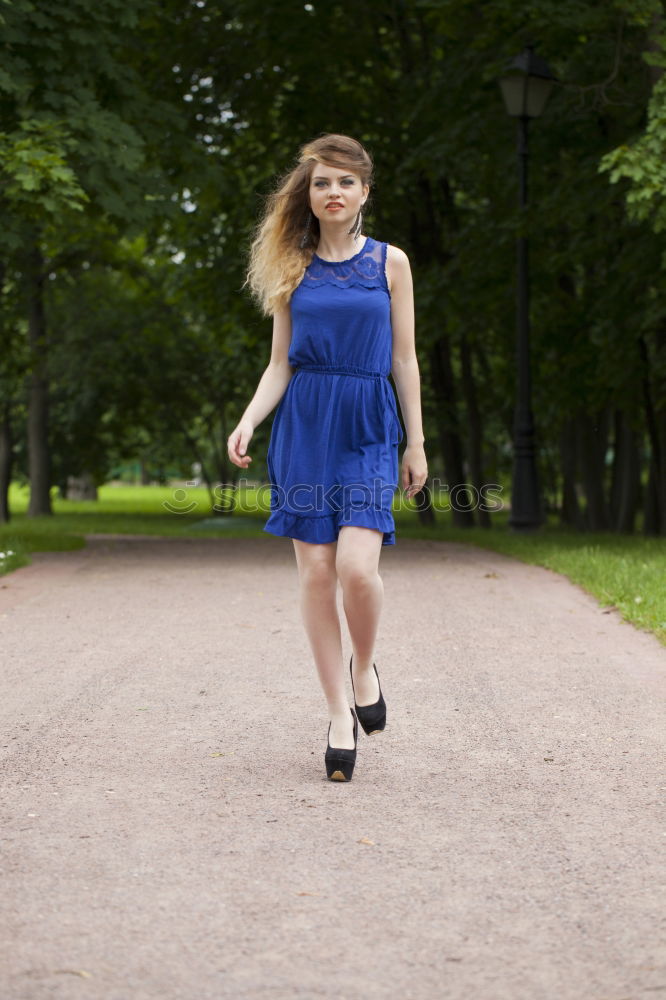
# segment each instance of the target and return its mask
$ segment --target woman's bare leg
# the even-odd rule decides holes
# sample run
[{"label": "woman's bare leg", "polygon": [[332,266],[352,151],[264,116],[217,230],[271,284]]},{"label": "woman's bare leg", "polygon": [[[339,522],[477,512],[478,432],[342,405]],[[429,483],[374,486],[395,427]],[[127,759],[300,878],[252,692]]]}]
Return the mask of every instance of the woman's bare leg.
[{"label": "woman's bare leg", "polygon": [[332,747],[354,749],[353,720],[346,691],[342,652],[340,621],[336,604],[337,580],[335,561],[336,557],[336,543],[315,544],[293,539],[299,575],[301,613],[315,662],[319,678],[328,706],[331,723],[329,740]]},{"label": "woman's bare leg", "polygon": [[356,526],[345,526],[340,529],[337,546],[336,561],[336,571],[342,586],[344,607],[353,647],[352,671],[356,701],[359,706],[374,704],[378,700],[380,691],[373,667],[373,655],[384,596],[383,582],[378,571],[379,558],[383,539],[383,532]]}]

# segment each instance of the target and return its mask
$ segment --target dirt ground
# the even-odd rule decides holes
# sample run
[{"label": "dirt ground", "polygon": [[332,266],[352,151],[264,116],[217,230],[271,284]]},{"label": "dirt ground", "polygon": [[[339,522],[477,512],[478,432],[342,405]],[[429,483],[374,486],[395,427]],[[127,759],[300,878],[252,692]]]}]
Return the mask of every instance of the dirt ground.
[{"label": "dirt ground", "polygon": [[[326,781],[324,763],[328,718],[298,610],[298,581],[291,540],[269,537],[256,539],[169,539],[91,536],[85,551],[36,555],[32,565],[0,579],[0,708],[2,756],[0,891],[0,1000],[238,1000],[389,1000],[637,1000],[666,995],[664,764],[666,651],[655,638],[632,627],[559,575],[472,546],[400,539],[380,555],[386,598],[375,656],[389,713],[385,733],[367,738],[360,728],[357,764],[351,783]],[[339,590],[346,670],[351,648]]]}]

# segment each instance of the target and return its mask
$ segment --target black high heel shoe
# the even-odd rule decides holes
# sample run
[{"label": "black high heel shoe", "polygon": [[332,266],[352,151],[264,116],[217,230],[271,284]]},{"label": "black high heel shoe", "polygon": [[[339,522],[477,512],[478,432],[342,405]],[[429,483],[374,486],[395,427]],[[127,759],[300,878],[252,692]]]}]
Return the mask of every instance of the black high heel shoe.
[{"label": "black high heel shoe", "polygon": [[[379,686],[379,699],[374,703],[368,706],[360,706],[355,703],[354,707],[359,721],[364,730],[367,735],[378,733],[384,730],[386,723],[386,705],[381,690],[381,686],[378,675],[376,666],[373,662],[373,665]],[[352,689],[354,690],[352,667],[353,653],[350,662],[350,673],[352,681]]]},{"label": "black high heel shoe", "polygon": [[[353,709],[349,707],[354,719],[354,728],[353,733],[355,745],[353,749],[332,747],[327,738],[327,748],[325,754],[326,773],[329,780],[347,781],[351,780],[356,760],[357,746],[358,721]],[[330,738],[330,729],[331,723],[329,722],[328,734]]]}]

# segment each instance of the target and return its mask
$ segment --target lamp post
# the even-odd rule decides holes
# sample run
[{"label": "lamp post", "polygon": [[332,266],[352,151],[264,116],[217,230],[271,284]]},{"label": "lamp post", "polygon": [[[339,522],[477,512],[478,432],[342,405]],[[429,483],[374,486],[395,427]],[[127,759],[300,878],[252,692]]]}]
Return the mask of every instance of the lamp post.
[{"label": "lamp post", "polygon": [[537,478],[535,455],[534,425],[531,407],[530,358],[529,347],[530,333],[529,300],[528,240],[524,232],[525,212],[528,202],[528,120],[541,116],[544,109],[555,79],[548,65],[533,52],[534,45],[527,45],[524,51],[513,59],[498,82],[500,86],[508,114],[518,119],[518,143],[519,193],[522,222],[517,242],[517,396],[514,417],[514,457],[512,487],[512,507],[508,525],[514,530],[530,530],[538,527],[544,520]]}]

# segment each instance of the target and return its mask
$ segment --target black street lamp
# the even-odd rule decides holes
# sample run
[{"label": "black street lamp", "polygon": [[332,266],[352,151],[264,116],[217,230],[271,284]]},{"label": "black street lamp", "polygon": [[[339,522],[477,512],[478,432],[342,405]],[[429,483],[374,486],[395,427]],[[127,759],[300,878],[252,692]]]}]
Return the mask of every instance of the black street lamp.
[{"label": "black street lamp", "polygon": [[555,78],[545,61],[534,54],[531,44],[506,67],[499,83],[508,114],[518,119],[518,150],[520,205],[523,223],[517,242],[517,395],[514,418],[514,457],[512,491],[512,508],[508,523],[513,530],[529,530],[539,527],[544,521],[536,470],[534,424],[531,410],[529,288],[528,265],[528,240],[524,232],[524,219],[528,198],[528,121],[542,114],[551,91]]}]

